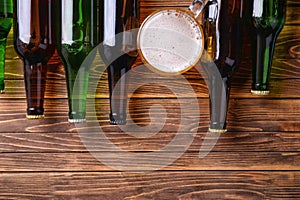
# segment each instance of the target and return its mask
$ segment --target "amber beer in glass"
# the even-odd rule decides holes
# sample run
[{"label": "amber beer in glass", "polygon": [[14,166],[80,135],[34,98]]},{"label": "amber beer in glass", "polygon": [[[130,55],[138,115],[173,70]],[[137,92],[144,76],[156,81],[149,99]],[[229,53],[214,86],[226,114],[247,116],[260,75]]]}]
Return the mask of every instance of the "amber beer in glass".
[{"label": "amber beer in glass", "polygon": [[[228,108],[228,105],[232,76],[238,67],[241,61],[243,20],[243,12],[244,0],[209,0],[204,10],[204,17],[203,19],[204,27],[206,56],[202,58],[205,61],[201,63],[208,75],[209,83],[208,85],[210,93],[210,132],[226,132],[226,116]],[[223,84],[225,89],[219,87],[215,85],[216,79],[216,73],[212,70],[214,65],[216,65],[222,78]]]},{"label": "amber beer in glass", "polygon": [[[127,93],[126,89],[127,85],[127,78],[125,75],[130,69],[137,57],[136,43],[137,31],[130,32],[130,30],[135,29],[139,27],[139,0],[104,0],[104,7],[100,8],[100,27],[101,45],[99,49],[100,54],[105,63],[108,67],[108,76],[110,100],[110,124],[116,125],[117,124],[126,124]],[[119,87],[116,86],[119,81]]]},{"label": "amber beer in glass", "polygon": [[13,5],[12,0],[0,0],[0,92],[3,93],[5,88],[4,81],[5,63],[6,43],[7,37],[12,25],[13,21]]},{"label": "amber beer in glass", "polygon": [[270,74],[275,46],[276,40],[284,25],[286,8],[286,0],[253,0],[251,5],[249,7],[252,15],[251,17],[250,28],[252,40],[252,91],[251,89],[252,94],[261,95],[267,95],[269,92],[269,86]]},{"label": "amber beer in glass", "polygon": [[56,13],[54,9],[55,8],[53,0],[14,0],[14,44],[16,51],[23,60],[24,62],[24,78],[26,91],[27,105],[27,118],[32,119],[39,119],[44,117],[44,96],[46,83],[47,63],[53,54],[55,49],[55,40],[54,17]]}]

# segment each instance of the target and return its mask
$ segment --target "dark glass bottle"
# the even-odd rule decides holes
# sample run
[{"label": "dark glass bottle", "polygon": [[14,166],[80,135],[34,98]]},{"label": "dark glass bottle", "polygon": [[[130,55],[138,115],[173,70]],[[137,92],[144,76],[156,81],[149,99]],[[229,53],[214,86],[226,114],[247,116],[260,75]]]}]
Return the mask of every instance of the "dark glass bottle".
[{"label": "dark glass bottle", "polygon": [[269,93],[269,87],[270,73],[271,69],[274,50],[277,37],[281,31],[284,25],[286,8],[286,0],[253,0],[252,5],[248,8],[251,8],[252,14],[250,26],[252,41],[252,88],[251,93],[259,95],[265,95]]},{"label": "dark glass bottle", "polygon": [[0,92],[3,93],[5,88],[4,81],[5,63],[6,43],[7,37],[11,28],[13,21],[13,5],[12,0],[0,0]]},{"label": "dark glass bottle", "polygon": [[[126,90],[127,80],[126,76],[121,79],[131,67],[135,61],[138,54],[136,48],[137,34],[137,30],[131,30],[139,27],[139,0],[104,0],[104,10],[100,10],[101,38],[102,44],[99,50],[101,56],[108,68],[108,75],[110,99],[110,123],[115,125],[118,124],[125,124],[126,120],[127,94]],[[118,87],[115,87],[120,80]]]},{"label": "dark glass bottle", "polygon": [[[202,65],[208,75],[208,84],[210,95],[210,132],[226,132],[226,119],[232,76],[240,64],[241,59],[243,20],[243,0],[209,0],[204,10],[204,18],[203,20],[205,36],[205,46],[206,54],[202,59]],[[218,83],[221,79],[222,84]],[[216,66],[218,70],[215,70]],[[222,78],[218,78],[219,75]]]},{"label": "dark glass bottle", "polygon": [[55,8],[53,0],[14,0],[14,13],[15,17],[14,24],[14,34],[15,42],[14,44],[16,51],[24,61],[24,77],[26,90],[27,106],[27,118],[32,119],[44,118],[44,95],[46,83],[47,63],[53,54],[55,49],[55,40],[54,17],[56,13],[54,9]]},{"label": "dark glass bottle", "polygon": [[81,122],[86,120],[86,102],[89,78],[89,70],[92,63],[87,63],[83,66],[82,64],[87,56],[94,56],[90,54],[93,48],[99,44],[98,20],[97,9],[98,5],[96,0],[58,0],[57,3],[57,27],[57,51],[62,60],[65,69],[68,95],[69,111],[69,122]]}]

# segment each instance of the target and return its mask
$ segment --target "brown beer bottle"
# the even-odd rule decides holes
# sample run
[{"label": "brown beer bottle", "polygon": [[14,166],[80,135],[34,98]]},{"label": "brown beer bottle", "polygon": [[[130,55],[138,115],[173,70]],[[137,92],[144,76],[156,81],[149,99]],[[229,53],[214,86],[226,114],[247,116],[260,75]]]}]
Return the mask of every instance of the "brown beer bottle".
[{"label": "brown beer bottle", "polygon": [[[103,9],[100,12],[100,40],[103,42],[99,49],[100,54],[105,63],[108,67],[109,95],[110,93],[110,123],[115,125],[118,124],[126,124],[127,93],[126,90],[127,81],[126,72],[130,70],[137,57],[136,45],[137,35],[137,31],[130,32],[130,30],[135,29],[139,27],[139,0],[105,0]],[[116,87],[117,83],[119,87]]]},{"label": "brown beer bottle", "polygon": [[[205,45],[206,52],[207,54],[202,65],[208,75],[209,83],[208,85],[210,93],[210,132],[226,132],[226,119],[230,89],[233,74],[239,66],[241,59],[243,20],[243,10],[244,0],[209,0],[204,10],[204,17]],[[217,76],[221,76],[222,81],[222,85],[217,84],[218,80]],[[214,70],[215,66],[219,69],[216,71]]]},{"label": "brown beer bottle", "polygon": [[50,0],[14,0],[14,46],[17,52],[24,62],[24,75],[27,103],[27,118],[32,119],[39,119],[44,117],[44,95],[46,83],[47,63],[55,51],[55,45],[54,18],[55,14],[54,7],[54,1]]}]

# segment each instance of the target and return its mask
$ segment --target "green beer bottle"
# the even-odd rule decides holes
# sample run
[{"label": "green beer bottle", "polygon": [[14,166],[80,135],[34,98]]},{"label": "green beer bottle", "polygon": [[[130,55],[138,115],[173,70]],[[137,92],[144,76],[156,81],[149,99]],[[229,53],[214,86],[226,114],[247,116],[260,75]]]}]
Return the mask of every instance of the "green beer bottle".
[{"label": "green beer bottle", "polygon": [[[89,77],[89,71],[91,63],[87,63],[83,67],[82,64],[87,56],[93,57],[90,54],[93,48],[97,46],[99,42],[98,24],[97,9],[98,5],[96,0],[58,0],[57,3],[58,11],[57,26],[57,49],[58,53],[61,58],[65,68],[68,95],[69,111],[69,122],[74,123],[85,121],[86,117],[86,102]],[[74,94],[76,89],[76,97]],[[75,87],[75,82],[77,83]]]},{"label": "green beer bottle", "polygon": [[4,83],[5,62],[6,44],[7,37],[12,25],[13,21],[13,5],[12,0],[0,0],[0,92],[3,93],[5,88]]},{"label": "green beer bottle", "polygon": [[258,95],[265,95],[269,93],[269,87],[270,73],[271,69],[274,50],[277,37],[281,31],[284,25],[286,8],[286,0],[253,0],[253,2],[250,6],[252,13],[252,18],[250,25],[251,35],[253,40],[252,45],[253,50],[252,51],[252,88],[251,93]]}]

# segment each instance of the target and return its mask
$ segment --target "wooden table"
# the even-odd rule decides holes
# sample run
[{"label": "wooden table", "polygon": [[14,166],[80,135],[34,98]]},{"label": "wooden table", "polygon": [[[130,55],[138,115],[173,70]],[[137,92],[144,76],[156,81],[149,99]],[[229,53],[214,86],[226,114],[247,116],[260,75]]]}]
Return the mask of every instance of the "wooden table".
[{"label": "wooden table", "polygon": [[[207,87],[200,74],[194,68],[183,75],[194,89],[200,109],[199,123],[196,127],[196,135],[188,149],[174,162],[160,169],[146,173],[123,172],[101,162],[92,156],[82,143],[77,127],[67,122],[68,107],[63,65],[53,65],[49,67],[45,101],[45,119],[35,121],[25,120],[26,106],[22,62],[13,50],[11,33],[9,36],[7,53],[6,84],[6,93],[0,96],[0,199],[151,199],[295,199],[300,199],[300,94],[299,90],[300,80],[300,2],[296,0],[288,0],[288,8],[286,24],[277,41],[271,77],[271,95],[263,97],[251,96],[250,91],[251,78],[250,45],[245,44],[244,60],[241,67],[235,76],[231,94],[228,116],[228,134],[221,135],[211,152],[203,158],[199,158],[199,150],[204,140],[209,122],[209,104]],[[134,153],[147,153],[157,151],[172,141],[177,133],[180,121],[180,106],[175,94],[162,85],[145,85],[133,94],[129,102],[131,116],[138,125],[147,126],[151,122],[148,112],[151,105],[160,103],[165,106],[167,119],[165,124],[159,121],[154,122],[157,127],[164,126],[159,133],[148,138],[139,138],[126,134],[119,127],[108,125],[108,112],[109,108],[107,82],[107,78],[105,74],[100,81],[97,96],[96,106],[98,110],[99,125],[109,140],[124,151]],[[141,21],[157,7],[172,6],[186,7],[191,1],[181,1],[141,0]],[[186,85],[177,85],[176,81],[170,83],[176,86],[185,96],[187,103],[192,97],[192,91],[184,93]],[[104,157],[111,154],[110,149],[99,151]],[[145,80],[156,75],[150,72],[144,72]],[[152,157],[159,164],[165,161],[163,157]],[[92,141],[97,139],[97,134],[89,136]],[[105,141],[100,140],[99,145],[105,145]],[[114,157],[118,159],[118,151]],[[213,142],[213,137],[208,141]]]}]

